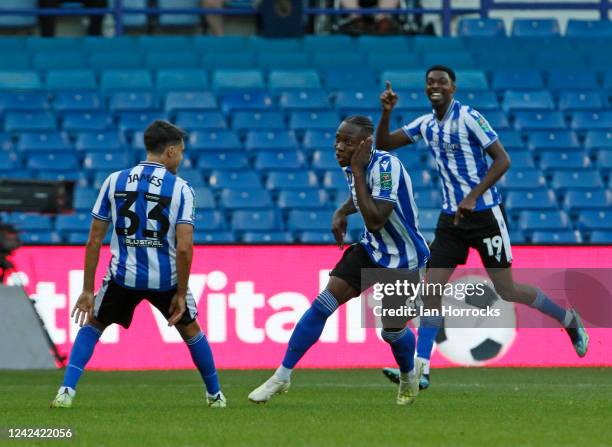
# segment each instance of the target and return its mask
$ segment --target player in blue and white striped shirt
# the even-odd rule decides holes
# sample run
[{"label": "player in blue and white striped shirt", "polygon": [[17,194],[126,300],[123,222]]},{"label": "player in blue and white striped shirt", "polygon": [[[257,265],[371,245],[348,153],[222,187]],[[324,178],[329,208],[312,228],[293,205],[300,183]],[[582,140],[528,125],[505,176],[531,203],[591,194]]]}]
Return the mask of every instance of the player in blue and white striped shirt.
[{"label": "player in blue and white striped shirt", "polygon": [[[92,211],[93,218],[86,250],[83,290],[72,312],[76,322],[82,326],[73,345],[63,384],[53,402],[51,407],[69,407],[76,392],[75,388],[101,334],[108,325],[116,323],[126,328],[130,326],[135,308],[145,298],[165,316],[170,326],[174,325],[186,343],[206,385],[208,406],[225,407],[225,398],[220,389],[210,347],[196,320],[197,312],[196,303],[188,288],[188,281],[192,258],[194,216],[194,192],[187,182],[176,175],[184,153],[183,131],[164,121],[155,121],[145,130],[144,139],[148,158],[136,166],[110,174],[103,184]],[[102,286],[95,296],[93,292],[95,274],[102,242],[111,222],[114,227],[111,243],[111,261]]]},{"label": "player in blue and white striped shirt", "polygon": [[[444,201],[431,247],[431,256],[427,278],[427,282],[446,284],[457,265],[464,264],[470,247],[476,248],[497,292],[505,300],[530,305],[560,322],[566,330],[578,355],[583,358],[588,348],[588,337],[576,310],[563,308],[551,300],[540,290],[530,285],[514,283],[511,270],[512,256],[505,214],[495,184],[510,167],[510,160],[496,133],[480,113],[454,99],[456,77],[453,70],[444,66],[432,66],[425,74],[425,92],[431,103],[433,110],[395,131],[389,132],[390,115],[398,99],[388,81],[386,90],[381,94],[382,113],[376,135],[376,144],[379,149],[391,150],[423,140],[427,144],[435,159],[442,186]],[[442,323],[441,317],[423,317],[421,321],[417,354],[427,362],[422,387],[428,387],[428,363],[436,334]],[[428,306],[440,308],[440,296],[424,298]],[[494,162],[488,167],[487,154]],[[388,371],[391,378],[396,378],[396,373]]]},{"label": "player in blue and white striped shirt", "polygon": [[[347,200],[334,214],[332,229],[338,243],[342,247],[347,225],[347,215],[360,211],[366,226],[362,240],[348,248],[330,274],[330,279],[324,291],[319,295],[294,328],[282,363],[273,376],[249,394],[249,399],[257,403],[266,402],[273,396],[287,391],[290,385],[291,372],[305,353],[319,339],[327,319],[338,307],[366,290],[377,281],[373,278],[362,276],[362,269],[391,268],[403,268],[408,270],[401,274],[404,282],[417,283],[421,281],[421,273],[429,257],[429,251],[425,241],[418,229],[418,212],[413,198],[410,177],[396,156],[372,149],[373,124],[368,117],[354,116],[345,119],[337,129],[335,147],[337,160],[346,173],[350,194]],[[409,315],[399,316],[395,313],[390,317],[382,316],[382,338],[389,344],[400,369],[397,403],[403,405],[412,403],[418,393],[422,367],[420,360],[414,361],[415,336],[406,325]],[[382,297],[382,307],[394,311],[406,305],[407,296],[403,295]]]}]

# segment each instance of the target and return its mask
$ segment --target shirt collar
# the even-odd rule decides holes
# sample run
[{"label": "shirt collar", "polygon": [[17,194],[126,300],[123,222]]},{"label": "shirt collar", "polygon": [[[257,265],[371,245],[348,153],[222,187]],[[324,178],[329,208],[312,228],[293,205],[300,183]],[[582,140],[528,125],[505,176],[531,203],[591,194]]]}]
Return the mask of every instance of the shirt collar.
[{"label": "shirt collar", "polygon": [[140,165],[147,166],[160,167],[165,169],[165,167],[162,163],[150,161],[142,161],[138,164]]},{"label": "shirt collar", "polygon": [[443,120],[438,121],[435,109],[432,112],[435,120],[440,124],[444,123],[451,115],[454,108],[457,102],[454,98],[453,98],[448,107],[442,119]]}]

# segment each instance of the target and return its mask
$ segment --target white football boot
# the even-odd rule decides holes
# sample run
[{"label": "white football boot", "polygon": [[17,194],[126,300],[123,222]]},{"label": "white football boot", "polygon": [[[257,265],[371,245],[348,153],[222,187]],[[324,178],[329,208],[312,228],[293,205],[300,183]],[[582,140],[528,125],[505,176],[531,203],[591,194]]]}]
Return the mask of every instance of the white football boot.
[{"label": "white football boot", "polygon": [[251,402],[258,403],[265,403],[275,395],[280,394],[287,393],[290,386],[290,380],[284,381],[279,380],[277,376],[274,375],[265,382],[260,386],[254,390],[249,394],[248,398]]}]

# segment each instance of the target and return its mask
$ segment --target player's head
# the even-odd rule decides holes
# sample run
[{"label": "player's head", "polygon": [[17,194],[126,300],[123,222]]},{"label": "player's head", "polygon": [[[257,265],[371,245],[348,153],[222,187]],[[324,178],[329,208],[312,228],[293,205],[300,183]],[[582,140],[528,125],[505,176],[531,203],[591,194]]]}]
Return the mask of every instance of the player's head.
[{"label": "player's head", "polygon": [[168,122],[161,120],[156,120],[148,126],[144,133],[144,142],[147,152],[148,157],[151,157],[165,165],[168,170],[175,174],[183,158],[185,132]]},{"label": "player's head", "polygon": [[349,166],[352,155],[362,141],[372,136],[374,127],[371,119],[365,116],[356,115],[350,116],[343,120],[336,132],[336,140],[335,145],[336,157],[341,167]]},{"label": "player's head", "polygon": [[431,103],[434,108],[446,106],[451,102],[456,90],[456,84],[455,86],[456,77],[455,72],[449,67],[442,65],[434,65],[427,70],[426,75],[426,86],[425,91]]}]

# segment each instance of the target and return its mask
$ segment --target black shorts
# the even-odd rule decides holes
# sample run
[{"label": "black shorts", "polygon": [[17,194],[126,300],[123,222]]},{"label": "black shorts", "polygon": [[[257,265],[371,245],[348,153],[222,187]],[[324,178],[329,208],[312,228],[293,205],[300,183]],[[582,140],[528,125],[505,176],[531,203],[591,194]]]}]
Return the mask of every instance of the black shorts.
[{"label": "black shorts", "polygon": [[[150,303],[160,311],[167,320],[170,316],[169,307],[173,296],[176,292],[176,288],[166,291],[144,290],[138,290],[126,288],[118,284],[111,278],[105,278],[104,283],[97,293],[94,302],[94,316],[97,320],[106,325],[116,323],[127,329],[131,324],[134,311],[138,304],[144,299]],[[186,308],[178,324],[186,325],[196,320],[197,309],[195,300],[189,291],[186,300]]]},{"label": "black shorts", "polygon": [[[421,279],[423,273],[422,269],[409,271],[408,269],[394,269],[381,267],[373,262],[365,248],[359,244],[352,244],[344,253],[341,259],[331,271],[329,275],[343,279],[354,289],[360,293],[370,288],[376,283],[393,283],[397,280],[418,283]],[[409,304],[407,295],[385,295],[381,304],[383,309],[398,309]],[[388,330],[401,330],[410,318],[403,316],[381,316],[382,327]],[[367,278],[362,278],[362,269],[375,269],[368,272]]]},{"label": "black shorts", "polygon": [[435,236],[430,248],[431,255],[428,268],[453,268],[466,262],[469,248],[473,247],[478,251],[484,266],[488,268],[506,268],[512,265],[512,256],[506,215],[502,204],[486,210],[469,213],[462,218],[457,226],[453,224],[454,216],[441,211],[435,232]]}]

